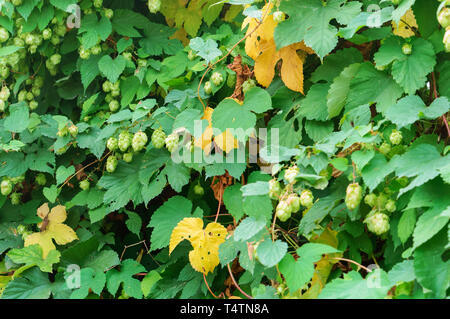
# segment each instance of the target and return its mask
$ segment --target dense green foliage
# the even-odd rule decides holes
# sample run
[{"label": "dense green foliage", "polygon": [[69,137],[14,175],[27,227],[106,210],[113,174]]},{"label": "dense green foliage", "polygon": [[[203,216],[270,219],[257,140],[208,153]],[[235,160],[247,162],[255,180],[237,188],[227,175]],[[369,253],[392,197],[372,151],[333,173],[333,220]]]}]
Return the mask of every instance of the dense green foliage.
[{"label": "dense green foliage", "polygon": [[[0,0],[0,293],[1,298],[205,298],[237,296],[259,298],[445,298],[449,295],[450,169],[448,113],[450,104],[450,3],[433,0],[259,0],[81,0]],[[214,238],[228,231],[226,240]]]}]

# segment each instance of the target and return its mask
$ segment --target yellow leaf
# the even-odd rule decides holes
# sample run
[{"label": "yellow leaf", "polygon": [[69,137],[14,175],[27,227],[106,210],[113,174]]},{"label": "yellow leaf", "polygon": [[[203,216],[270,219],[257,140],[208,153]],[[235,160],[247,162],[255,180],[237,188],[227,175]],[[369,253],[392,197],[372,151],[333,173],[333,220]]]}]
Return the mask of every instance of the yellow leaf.
[{"label": "yellow leaf", "polygon": [[405,38],[408,38],[415,35],[415,34],[411,28],[412,27],[417,29],[418,27],[414,14],[412,9],[409,9],[401,19],[398,25],[393,21],[392,20],[393,33],[398,36]]},{"label": "yellow leaf", "polygon": [[245,44],[245,49],[248,56],[255,60],[254,72],[256,80],[264,87],[268,87],[271,83],[275,75],[275,67],[278,61],[282,60],[281,74],[281,78],[287,87],[292,90],[303,93],[303,64],[306,58],[306,54],[312,54],[315,52],[302,42],[295,43],[277,50],[275,42],[273,37],[275,28],[278,23],[273,20],[273,15],[265,14],[266,10],[271,10],[273,5],[269,3],[262,9],[264,17],[262,24],[258,27],[259,23],[257,19],[248,17],[244,20],[242,27],[248,26],[247,33],[248,37]]},{"label": "yellow leaf", "polygon": [[204,273],[205,275],[213,271],[215,267],[219,264],[218,250],[220,245],[224,242],[228,231],[221,224],[213,222],[207,225],[205,229],[203,229],[203,220],[199,218],[183,218],[173,230],[171,235],[169,247],[169,254],[173,251],[180,242],[186,239],[191,243],[193,249],[189,254],[189,259],[192,266],[196,271]]},{"label": "yellow leaf", "polygon": [[73,229],[63,223],[67,218],[67,214],[64,206],[60,205],[54,207],[49,213],[49,208],[47,202],[37,209],[37,215],[44,221],[38,224],[42,231],[31,234],[25,238],[24,245],[26,247],[31,245],[38,244],[41,246],[43,253],[43,258],[46,258],[49,252],[56,249],[55,245],[53,244],[53,240],[60,245],[64,245],[69,243],[78,238]]},{"label": "yellow leaf", "polygon": [[207,120],[209,124],[203,133],[199,138],[194,138],[194,146],[202,148],[206,154],[209,154],[211,150],[211,145],[213,140],[219,148],[223,150],[227,153],[232,150],[238,148],[238,142],[236,138],[227,130],[224,132],[213,138],[212,120],[212,114],[214,109],[207,107],[202,118]]}]

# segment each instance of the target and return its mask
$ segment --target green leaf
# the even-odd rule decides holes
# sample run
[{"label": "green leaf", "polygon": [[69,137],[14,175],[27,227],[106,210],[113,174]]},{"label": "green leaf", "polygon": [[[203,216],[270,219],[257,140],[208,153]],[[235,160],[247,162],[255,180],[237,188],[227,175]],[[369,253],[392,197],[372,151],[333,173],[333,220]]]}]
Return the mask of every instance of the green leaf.
[{"label": "green leaf", "polygon": [[16,278],[8,283],[4,290],[2,294],[2,299],[47,299],[50,297],[52,290],[52,284],[48,278],[48,274],[41,272],[38,268],[34,267],[23,272],[19,278]]},{"label": "green leaf", "polygon": [[223,199],[225,206],[230,214],[234,217],[237,222],[243,217],[243,196],[241,190],[241,186],[240,182],[235,184],[227,187],[224,192]]},{"label": "green leaf", "polygon": [[266,267],[272,267],[278,264],[286,254],[287,252],[288,245],[284,242],[280,240],[277,240],[273,242],[270,238],[266,238],[265,240],[258,245],[256,253],[257,253],[259,261]]},{"label": "green leaf", "polygon": [[265,227],[267,223],[266,220],[258,219],[256,219],[252,217],[248,217],[243,220],[240,223],[236,228],[234,232],[234,240],[239,241],[245,241],[251,238],[255,235]]},{"label": "green leaf", "polygon": [[305,117],[309,120],[316,120],[323,121],[327,120],[328,116],[327,101],[327,93],[330,88],[330,84],[314,84],[310,89],[301,104],[298,114]]},{"label": "green leaf", "polygon": [[152,270],[144,277],[141,283],[141,287],[144,297],[147,297],[150,293],[152,288],[158,281],[162,279],[162,278],[158,272],[154,270]]},{"label": "green leaf", "polygon": [[446,230],[442,230],[429,241],[414,251],[414,269],[418,282],[425,288],[433,291],[435,298],[445,298],[446,294],[446,291],[450,285],[450,278],[449,274],[450,268],[450,261],[448,260],[444,261],[442,256],[448,241]]},{"label": "green leaf", "polygon": [[192,205],[191,201],[181,196],[172,197],[155,211],[152,216],[148,225],[148,227],[153,227],[154,229],[151,235],[151,245],[150,249],[151,251],[169,246],[170,237],[173,230],[182,219],[187,217],[191,217]]},{"label": "green leaf", "polygon": [[42,256],[42,249],[40,245],[33,245],[18,249],[13,249],[8,252],[8,256],[14,263],[21,264],[25,264],[25,266],[38,266],[41,271],[46,272],[53,272],[52,265],[59,262],[60,258],[60,253],[56,250],[51,250],[45,259]]},{"label": "green leaf", "polygon": [[234,129],[232,132],[234,136],[238,136],[239,128],[242,132],[246,132],[248,134],[247,130],[251,129],[255,126],[256,122],[256,116],[249,109],[246,104],[242,105],[238,103],[233,99],[228,98],[221,101],[214,111],[212,115],[212,124],[214,128],[216,128],[222,132],[224,132],[228,129]]},{"label": "green leaf", "polygon": [[43,192],[44,196],[52,203],[54,203],[59,194],[59,190],[60,191],[57,187],[57,185],[53,185],[49,187],[44,187]]},{"label": "green leaf", "polygon": [[80,276],[80,288],[74,290],[70,296],[70,299],[83,299],[87,297],[90,291],[98,295],[100,295],[105,285],[106,281],[106,275],[102,272],[96,271],[91,268],[82,268],[79,274]]},{"label": "green leaf", "polygon": [[342,24],[348,24],[360,11],[361,3],[357,2],[348,2],[345,0],[330,0],[324,6],[321,0],[312,0],[307,2],[289,1],[282,2],[279,9],[289,15],[289,19],[281,23],[276,27],[274,35],[277,48],[281,48],[290,44],[303,41],[316,52],[319,57],[322,58],[334,49],[338,41],[337,37],[338,29],[329,23],[333,18]]},{"label": "green leaf", "polygon": [[177,192],[181,192],[183,186],[184,186],[189,182],[190,176],[190,169],[182,163],[176,164],[173,160],[169,160],[166,165],[162,173],[166,175],[170,185]]},{"label": "green leaf", "polygon": [[315,243],[307,243],[298,248],[296,252],[299,257],[296,261],[292,255],[288,254],[282,259],[279,265],[279,269],[285,278],[290,291],[293,293],[304,286],[306,284],[312,279],[314,272],[314,263],[320,260],[323,254],[335,253],[340,251],[332,247],[327,245]]},{"label": "green leaf", "polygon": [[397,104],[391,106],[387,109],[385,114],[387,119],[401,128],[406,126],[412,124],[422,118],[427,119],[434,119],[446,113],[450,108],[450,101],[445,97],[440,97],[434,100],[428,108],[418,95],[411,95],[403,98],[398,101]]},{"label": "green leaf", "polygon": [[137,28],[143,29],[148,22],[149,24],[149,20],[143,15],[133,11],[124,9],[118,9],[114,11],[114,15],[112,19],[112,26],[114,30],[119,34],[123,36],[132,37],[139,37],[143,36],[137,31]]},{"label": "green leaf", "polygon": [[120,271],[115,268],[108,271],[106,275],[107,287],[108,291],[113,295],[115,295],[120,286],[123,282],[123,288],[126,294],[134,298],[138,299],[142,298],[141,282],[137,279],[133,278],[135,274],[146,271],[145,267],[134,260],[130,259],[125,259],[120,265]]},{"label": "green leaf", "polygon": [[321,299],[382,299],[386,297],[391,285],[387,275],[383,269],[376,268],[363,279],[361,275],[356,271],[352,271],[349,273],[345,274],[343,279],[339,278],[334,280],[327,284],[321,292],[318,298]]},{"label": "green leaf", "polygon": [[1,48],[0,49],[0,57],[7,56],[21,49],[21,47],[15,46],[6,46]]},{"label": "green leaf", "polygon": [[29,109],[27,105],[23,102],[18,102],[20,103],[13,104],[9,106],[10,115],[5,119],[4,124],[5,129],[12,132],[19,133],[23,131],[28,127],[29,121]]},{"label": "green leaf", "polygon": [[370,104],[377,103],[377,110],[383,113],[385,109],[393,104],[402,96],[403,92],[402,88],[387,74],[381,71],[377,71],[371,63],[366,62],[361,65],[356,74],[351,81],[349,93],[347,99],[346,109],[352,109],[364,104]]},{"label": "green leaf", "polygon": [[59,185],[63,183],[66,179],[75,173],[75,167],[73,166],[65,167],[60,165],[56,171],[56,184]]},{"label": "green leaf", "polygon": [[189,45],[199,56],[206,60],[207,63],[209,63],[216,59],[218,57],[222,55],[222,51],[218,49],[218,45],[215,40],[209,39],[205,40],[199,37],[198,37],[191,39]]},{"label": "green leaf", "polygon": [[106,55],[99,60],[98,65],[100,71],[110,82],[115,83],[124,70],[126,65],[126,61],[124,57],[120,54],[117,58],[113,60],[110,56]]},{"label": "green leaf", "polygon": [[98,64],[100,59],[100,56],[96,55],[92,55],[87,59],[81,60],[80,65],[81,82],[82,82],[85,91],[93,80],[98,76],[100,72]]},{"label": "green leaf", "polygon": [[414,209],[410,209],[404,211],[401,216],[397,228],[398,226],[398,235],[402,243],[406,243],[407,240],[413,232],[416,222],[416,213]]},{"label": "green leaf", "polygon": [[128,229],[133,233],[140,237],[140,232],[142,225],[142,220],[140,216],[136,213],[131,211],[125,210],[125,211],[128,216],[128,218],[126,222],[125,222]]},{"label": "green leaf", "polygon": [[271,98],[268,92],[263,89],[258,87],[254,87],[248,91],[245,95],[245,105],[252,111],[258,114],[266,112],[272,108],[272,103]]},{"label": "green leaf", "polygon": [[385,178],[388,175],[393,171],[393,167],[387,162],[385,157],[381,154],[377,153],[364,168],[362,171],[362,174],[364,182],[369,188],[370,191],[373,191]]}]

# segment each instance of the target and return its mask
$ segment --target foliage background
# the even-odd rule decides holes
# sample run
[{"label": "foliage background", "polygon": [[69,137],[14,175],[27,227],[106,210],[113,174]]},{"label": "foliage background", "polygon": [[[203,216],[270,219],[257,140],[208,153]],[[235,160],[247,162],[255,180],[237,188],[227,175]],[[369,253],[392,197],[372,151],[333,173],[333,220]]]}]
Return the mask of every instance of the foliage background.
[{"label": "foliage background", "polygon": [[[449,38],[436,15],[446,5],[434,0],[358,1],[335,0],[229,1],[205,0],[111,0],[97,1],[55,0],[0,0],[0,78],[1,82],[0,175],[3,179],[0,200],[0,295],[4,298],[206,298],[234,296],[260,298],[446,298],[450,284],[449,265],[450,170],[448,117],[450,88]],[[203,120],[205,143],[194,135],[191,146],[209,153],[212,144],[217,159],[246,146],[252,138],[208,134],[208,124],[220,128],[279,128],[281,160],[267,174],[268,155],[256,163],[173,163],[168,152],[178,144],[174,139],[164,144],[164,137],[183,127],[192,131],[194,120]],[[221,260],[207,275],[193,269],[190,262],[191,243],[183,241],[169,254],[170,234],[181,220],[191,217],[202,218],[207,224],[216,220],[228,230],[227,240],[211,252]],[[80,28],[66,28],[67,8],[76,3],[81,9]],[[128,130],[119,140],[125,151],[107,148],[108,140]],[[280,218],[280,203],[288,200],[289,215]],[[80,278],[77,288],[70,286],[72,278]],[[139,131],[147,134],[128,141]],[[56,211],[42,208],[45,203]]]}]

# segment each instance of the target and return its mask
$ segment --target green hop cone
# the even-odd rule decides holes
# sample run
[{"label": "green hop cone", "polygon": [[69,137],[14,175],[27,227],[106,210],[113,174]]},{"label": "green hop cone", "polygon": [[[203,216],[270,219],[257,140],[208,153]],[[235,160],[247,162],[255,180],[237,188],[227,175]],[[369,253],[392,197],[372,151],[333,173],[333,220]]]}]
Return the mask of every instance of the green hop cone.
[{"label": "green hop cone", "polygon": [[279,182],[275,179],[273,179],[269,181],[269,197],[272,199],[278,199],[281,194],[281,186]]},{"label": "green hop cone", "polygon": [[124,153],[123,156],[123,160],[128,163],[132,162],[133,158],[133,153],[129,152],[128,153]]},{"label": "green hop cone", "polygon": [[381,235],[387,232],[390,228],[389,220],[389,216],[385,214],[378,211],[372,211],[372,212],[368,214],[364,221],[365,222],[367,226],[369,231],[377,235]]},{"label": "green hop cone", "polygon": [[445,50],[446,52],[450,52],[450,26],[446,28],[446,31],[444,35],[443,42],[445,46]]},{"label": "green hop cone", "polygon": [[118,146],[118,142],[117,138],[113,137],[110,137],[107,141],[107,145],[106,145],[108,149],[108,150],[112,151],[116,150]]},{"label": "green hop cone", "polygon": [[177,149],[179,144],[179,138],[178,134],[174,133],[173,133],[169,135],[168,135],[165,140],[166,147],[170,153],[171,153]]},{"label": "green hop cone", "polygon": [[196,55],[191,49],[188,53],[188,59],[191,61],[195,59],[196,57]]},{"label": "green hop cone", "polygon": [[397,145],[401,143],[402,139],[402,134],[401,132],[397,130],[393,130],[389,137],[390,141],[393,145]]},{"label": "green hop cone", "polygon": [[206,94],[210,95],[212,92],[212,87],[211,82],[207,81],[208,82],[205,82],[204,86],[204,90]]},{"label": "green hop cone", "polygon": [[300,201],[300,197],[296,194],[290,194],[287,200],[291,208],[291,212],[295,213],[299,211],[300,209],[301,202]]},{"label": "green hop cone", "polygon": [[164,147],[166,136],[165,132],[160,128],[159,128],[152,133],[151,140],[152,143],[155,148],[159,149],[163,147]]},{"label": "green hop cone", "polygon": [[212,83],[216,86],[220,86],[223,82],[223,78],[222,74],[218,72],[214,72],[211,77],[211,79]]},{"label": "green hop cone", "polygon": [[384,142],[379,148],[379,150],[382,154],[386,156],[391,150],[391,146],[387,143]]},{"label": "green hop cone", "polygon": [[2,181],[0,187],[2,196],[8,196],[12,191],[13,186],[11,181],[6,179]]},{"label": "green hop cone", "polygon": [[300,195],[300,201],[301,205],[307,208],[310,208],[314,203],[314,197],[311,191],[309,190],[304,190]]},{"label": "green hop cone", "polygon": [[15,193],[12,193],[10,197],[11,199],[11,203],[12,205],[16,205],[20,204],[21,194],[22,193],[13,192]]},{"label": "green hop cone", "polygon": [[132,144],[131,144],[134,151],[137,152],[141,151],[144,148],[148,141],[148,138],[145,132],[139,131],[135,133],[132,139]]},{"label": "green hop cone", "polygon": [[147,3],[149,11],[152,13],[156,13],[160,10],[161,4],[161,0],[148,0],[148,3]]},{"label": "green hop cone", "polygon": [[403,44],[402,49],[403,54],[407,55],[411,55],[412,51],[412,45],[408,43],[404,43],[406,44]]},{"label": "green hop cone", "polygon": [[256,86],[256,82],[252,79],[249,79],[245,81],[242,86],[243,93],[245,94],[252,88]]},{"label": "green hop cone", "polygon": [[291,167],[290,167],[285,171],[284,178],[289,184],[294,183],[299,172],[299,168],[295,165]]},{"label": "green hop cone", "polygon": [[80,180],[79,185],[80,189],[84,190],[88,190],[90,187],[90,183],[88,179],[85,179],[81,181]]},{"label": "green hop cone", "polygon": [[196,195],[203,196],[204,194],[204,188],[200,185],[198,184],[194,186],[194,192]]},{"label": "green hop cone", "polygon": [[125,152],[129,148],[131,144],[132,138],[129,132],[125,131],[122,131],[119,135],[118,142],[118,146],[120,150],[120,151]]},{"label": "green hop cone", "polygon": [[388,200],[388,198],[385,194],[381,193],[382,194],[379,194],[376,200],[376,204],[375,206],[378,210],[382,210],[385,209],[385,206]]},{"label": "green hop cone", "polygon": [[371,194],[366,195],[364,199],[364,202],[371,207],[374,207],[376,205],[377,197],[375,194],[371,193]]},{"label": "green hop cone", "polygon": [[285,19],[285,13],[281,11],[277,11],[273,13],[273,18],[275,22],[279,23],[284,21]]},{"label": "green hop cone", "polygon": [[111,112],[115,112],[119,109],[120,105],[118,101],[113,99],[109,103],[109,109]]},{"label": "green hop cone", "polygon": [[353,184],[349,184],[346,190],[346,195],[345,202],[348,209],[351,210],[355,209],[360,204],[362,197],[362,190],[361,186],[357,183],[351,183]]},{"label": "green hop cone", "polygon": [[75,138],[78,134],[78,128],[77,126],[72,124],[68,129],[71,136]]},{"label": "green hop cone", "polygon": [[276,209],[276,216],[283,222],[287,221],[291,216],[291,207],[288,203],[287,201],[280,201],[277,206]]},{"label": "green hop cone", "polygon": [[36,177],[35,180],[38,185],[43,186],[46,184],[46,177],[43,173],[39,173]]},{"label": "green hop cone", "polygon": [[390,199],[386,202],[385,207],[385,209],[389,212],[391,213],[395,211],[396,209],[396,204],[394,200]]},{"label": "green hop cone", "polygon": [[107,158],[106,166],[106,170],[110,173],[113,173],[115,170],[117,166],[118,161],[116,157],[117,156],[111,155]]},{"label": "green hop cone", "polygon": [[438,21],[439,23],[444,29],[450,26],[450,8],[444,7],[440,12],[438,16]]},{"label": "green hop cone", "polygon": [[26,226],[25,226],[21,224],[19,225],[18,225],[16,229],[18,234],[21,235],[23,235],[27,230]]},{"label": "green hop cone", "polygon": [[233,74],[229,74],[227,78],[227,85],[229,88],[233,88],[235,87],[236,79],[236,75],[234,72]]}]

